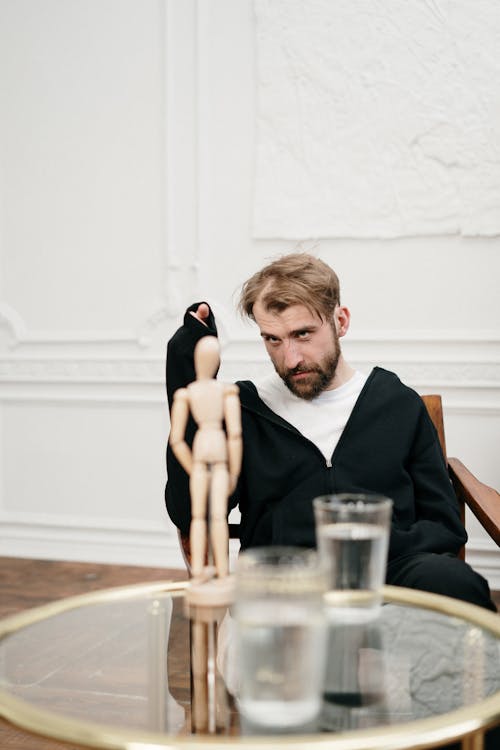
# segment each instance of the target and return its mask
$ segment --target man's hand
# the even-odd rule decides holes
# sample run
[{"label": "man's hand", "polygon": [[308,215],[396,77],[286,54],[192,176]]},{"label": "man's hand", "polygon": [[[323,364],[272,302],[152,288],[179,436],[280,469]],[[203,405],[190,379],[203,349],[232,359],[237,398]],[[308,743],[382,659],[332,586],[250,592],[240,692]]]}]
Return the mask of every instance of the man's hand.
[{"label": "man's hand", "polygon": [[206,320],[209,316],[210,312],[209,306],[205,303],[200,303],[196,311],[190,311],[190,314],[194,317],[200,322],[204,325],[208,327]]}]

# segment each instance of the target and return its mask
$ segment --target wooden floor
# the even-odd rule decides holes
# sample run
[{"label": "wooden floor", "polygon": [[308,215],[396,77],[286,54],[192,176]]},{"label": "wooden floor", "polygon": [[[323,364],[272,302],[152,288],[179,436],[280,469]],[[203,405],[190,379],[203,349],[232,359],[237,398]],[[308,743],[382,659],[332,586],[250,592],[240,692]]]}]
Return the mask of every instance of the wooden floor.
[{"label": "wooden floor", "polygon": [[[0,557],[0,618],[19,611],[69,596],[87,593],[95,590],[137,583],[165,580],[181,580],[186,578],[186,572],[182,570],[65,562],[42,561]],[[0,719],[0,750],[75,750],[80,748],[75,745],[42,738],[16,728]]]},{"label": "wooden floor", "polygon": [[[181,580],[186,578],[186,572],[182,570],[65,562],[42,561],[0,557],[0,617],[4,617],[24,609],[34,607],[58,599],[110,587],[161,580]],[[0,720],[0,750],[81,750],[78,746],[45,739],[17,729],[6,722]],[[500,610],[500,592],[495,592],[494,599]]]}]

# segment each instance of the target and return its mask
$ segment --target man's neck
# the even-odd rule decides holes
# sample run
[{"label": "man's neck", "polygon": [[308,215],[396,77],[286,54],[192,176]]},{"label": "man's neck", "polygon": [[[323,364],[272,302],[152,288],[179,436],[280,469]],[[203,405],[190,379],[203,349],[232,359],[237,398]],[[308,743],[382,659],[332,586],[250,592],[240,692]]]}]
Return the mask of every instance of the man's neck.
[{"label": "man's neck", "polygon": [[355,373],[355,369],[350,366],[344,359],[341,353],[335,372],[335,374],[329,386],[325,390],[329,391],[340,387],[349,381]]}]

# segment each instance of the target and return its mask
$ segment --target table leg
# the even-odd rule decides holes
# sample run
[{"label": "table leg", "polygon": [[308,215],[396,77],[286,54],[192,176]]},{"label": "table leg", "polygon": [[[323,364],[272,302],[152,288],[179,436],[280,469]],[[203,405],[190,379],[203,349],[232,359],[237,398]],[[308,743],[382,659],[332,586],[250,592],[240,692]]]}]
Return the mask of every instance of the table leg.
[{"label": "table leg", "polygon": [[462,743],[462,750],[484,750],[484,732],[480,730],[479,731],[472,733],[463,738]]}]

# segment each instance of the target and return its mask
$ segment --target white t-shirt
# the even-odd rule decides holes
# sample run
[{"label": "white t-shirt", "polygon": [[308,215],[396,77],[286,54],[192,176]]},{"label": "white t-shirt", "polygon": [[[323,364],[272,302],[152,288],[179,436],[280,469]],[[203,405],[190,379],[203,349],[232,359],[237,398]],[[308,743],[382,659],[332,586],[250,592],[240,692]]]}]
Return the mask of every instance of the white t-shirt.
[{"label": "white t-shirt", "polygon": [[316,397],[309,401],[294,395],[275,372],[255,384],[260,398],[271,410],[291,424],[318,447],[325,457],[327,465],[331,466],[331,457],[358,397],[368,376],[356,370],[350,380],[338,388],[324,391]]}]

